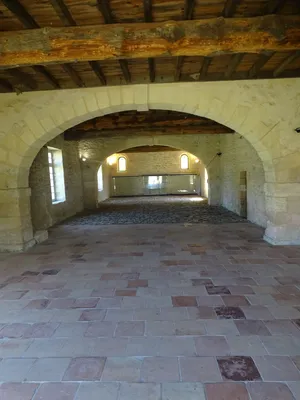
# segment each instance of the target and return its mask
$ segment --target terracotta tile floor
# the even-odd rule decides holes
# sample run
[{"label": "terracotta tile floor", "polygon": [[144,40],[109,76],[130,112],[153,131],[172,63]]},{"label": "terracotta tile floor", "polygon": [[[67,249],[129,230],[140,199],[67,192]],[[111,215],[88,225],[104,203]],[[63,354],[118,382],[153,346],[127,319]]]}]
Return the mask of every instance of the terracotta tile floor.
[{"label": "terracotta tile floor", "polygon": [[49,240],[24,254],[0,254],[0,400],[267,400],[300,400],[300,247],[273,247],[262,241],[262,229],[247,223],[213,225],[193,224],[98,226],[60,226],[53,229]]}]

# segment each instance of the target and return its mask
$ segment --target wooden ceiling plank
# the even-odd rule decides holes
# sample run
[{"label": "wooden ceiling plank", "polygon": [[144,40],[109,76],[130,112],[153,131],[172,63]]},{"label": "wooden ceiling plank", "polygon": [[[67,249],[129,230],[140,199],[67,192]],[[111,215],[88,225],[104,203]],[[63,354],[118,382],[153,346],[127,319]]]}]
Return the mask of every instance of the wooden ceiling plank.
[{"label": "wooden ceiling plank", "polygon": [[[217,53],[227,54],[248,53],[259,53],[263,50],[268,51],[295,51],[300,50],[300,16],[284,16],[268,15],[268,16],[239,19],[232,18],[224,19],[222,24],[220,18],[186,21],[178,21],[155,23],[123,24],[53,28],[18,31],[0,32],[0,48],[3,49],[0,58],[0,67],[7,67],[53,63],[66,63],[118,59],[126,63],[125,59],[132,59],[168,56],[205,56],[209,57]],[[174,40],[180,32],[178,40]]]},{"label": "wooden ceiling plank", "polygon": [[32,28],[37,29],[40,27],[39,26],[32,16],[31,16],[22,4],[17,0],[2,0],[3,4],[15,15],[26,28]]},{"label": "wooden ceiling plank", "polygon": [[262,52],[259,56],[257,60],[253,65],[249,71],[248,76],[248,78],[256,78],[262,68],[271,58],[274,54],[274,52]]},{"label": "wooden ceiling plank", "polygon": [[177,58],[175,73],[174,80],[176,82],[180,81],[181,73],[181,69],[183,65],[184,61],[184,57],[182,56],[178,57]]},{"label": "wooden ceiling plank", "polygon": [[275,78],[279,76],[286,68],[287,70],[287,66],[299,57],[300,57],[300,51],[296,51],[296,52],[292,54],[283,60],[281,64],[274,70],[273,75]]},{"label": "wooden ceiling plank", "polygon": [[15,78],[19,85],[23,85],[30,89],[34,90],[37,89],[37,83],[32,77],[32,76],[16,68],[12,69],[9,69],[8,71],[10,75],[14,78]]},{"label": "wooden ceiling plank", "polygon": [[282,9],[285,4],[285,0],[269,0],[267,5],[266,8],[266,13],[269,14],[274,14],[278,12]]},{"label": "wooden ceiling plank", "polygon": [[128,64],[126,60],[119,60],[119,64],[122,71],[122,73],[125,79],[126,83],[130,83],[131,81],[131,75]]},{"label": "wooden ceiling plank", "polygon": [[193,13],[195,4],[195,0],[185,0],[184,13],[184,18],[185,20],[189,20],[193,19]]},{"label": "wooden ceiling plank", "polygon": [[105,86],[107,83],[106,78],[98,62],[94,61],[90,61],[89,64],[92,69],[102,84],[103,85]]},{"label": "wooden ceiling plank", "polygon": [[42,75],[54,88],[59,89],[61,88],[59,83],[58,82],[50,72],[43,66],[36,65],[31,68],[37,73]]},{"label": "wooden ceiling plank", "polygon": [[155,70],[155,60],[152,58],[148,58],[149,72],[150,78],[150,82],[155,82],[156,73]]},{"label": "wooden ceiling plank", "polygon": [[233,16],[237,7],[241,1],[242,0],[226,0],[223,11],[223,16],[227,18],[229,18]]},{"label": "wooden ceiling plank", "polygon": [[237,54],[231,57],[231,60],[227,68],[227,69],[224,74],[226,79],[230,79],[232,75],[235,71],[237,67],[243,59],[244,55],[243,53],[239,53],[241,54]]},{"label": "wooden ceiling plank", "polygon": [[85,87],[85,85],[78,73],[77,73],[71,65],[67,64],[62,64],[61,66],[66,73],[68,74],[75,84],[79,87]]},{"label": "wooden ceiling plank", "polygon": [[[149,22],[148,23],[152,22],[153,19],[152,14],[152,0],[143,0],[144,8],[144,16],[145,22]],[[148,64],[149,70],[150,82],[155,82],[155,62],[153,58],[148,58]]]},{"label": "wooden ceiling plank", "polygon": [[50,0],[51,3],[57,14],[65,26],[75,26],[77,25],[70,12],[64,1],[65,0]]}]

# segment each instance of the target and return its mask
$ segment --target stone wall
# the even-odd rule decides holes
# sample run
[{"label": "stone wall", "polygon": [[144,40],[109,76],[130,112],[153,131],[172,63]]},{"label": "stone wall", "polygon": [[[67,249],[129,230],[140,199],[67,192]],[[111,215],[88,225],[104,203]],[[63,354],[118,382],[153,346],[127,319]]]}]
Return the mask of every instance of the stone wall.
[{"label": "stone wall", "polygon": [[263,166],[261,161],[257,153],[247,140],[239,135],[222,135],[220,138],[220,149],[222,153],[220,160],[221,196],[221,204],[228,209],[240,215],[241,213],[240,173],[246,170],[247,182],[247,219],[261,226],[266,227],[267,221],[265,203],[264,185],[265,181]]},{"label": "stone wall", "polygon": [[34,231],[47,229],[57,223],[75,214],[83,209],[83,202],[82,179],[80,161],[78,155],[78,142],[65,142],[61,134],[60,136],[48,143],[49,146],[62,150],[65,182],[66,200],[56,204],[52,204],[48,160],[48,153],[47,146],[44,146],[38,154],[33,163],[30,170],[29,183],[31,190],[31,213],[33,228]]}]

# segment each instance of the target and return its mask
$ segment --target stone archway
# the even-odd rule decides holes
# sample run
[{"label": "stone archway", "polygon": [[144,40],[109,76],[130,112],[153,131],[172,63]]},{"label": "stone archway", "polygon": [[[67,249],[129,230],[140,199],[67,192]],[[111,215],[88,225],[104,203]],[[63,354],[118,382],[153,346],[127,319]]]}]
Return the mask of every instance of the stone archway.
[{"label": "stone archway", "polygon": [[32,233],[29,208],[28,172],[33,159],[44,144],[70,127],[93,117],[115,112],[129,110],[166,109],[186,112],[209,118],[228,126],[244,136],[256,150],[263,163],[266,179],[265,189],[268,218],[268,225],[265,238],[275,244],[300,244],[299,224],[300,214],[298,206],[300,198],[299,172],[300,168],[299,152],[300,148],[300,136],[293,131],[300,123],[299,109],[300,105],[300,79],[283,80],[189,83],[126,86],[30,93],[18,97],[12,94],[5,94],[0,97],[1,126],[0,153],[0,183],[2,203],[0,241],[2,249],[20,250],[32,243]]}]

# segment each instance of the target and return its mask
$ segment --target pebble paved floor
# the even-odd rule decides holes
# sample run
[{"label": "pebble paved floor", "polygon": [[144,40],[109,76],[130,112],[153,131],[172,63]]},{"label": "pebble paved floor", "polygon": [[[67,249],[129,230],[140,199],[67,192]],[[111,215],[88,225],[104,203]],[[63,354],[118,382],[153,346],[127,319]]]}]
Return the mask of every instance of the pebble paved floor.
[{"label": "pebble paved floor", "polygon": [[185,226],[181,224],[158,225],[60,226],[53,229],[49,240],[24,254],[0,255],[0,382],[0,400],[249,400],[300,400],[300,247],[273,247],[262,241],[262,230],[250,223],[215,225],[198,224]]}]

